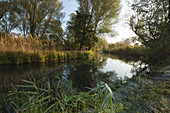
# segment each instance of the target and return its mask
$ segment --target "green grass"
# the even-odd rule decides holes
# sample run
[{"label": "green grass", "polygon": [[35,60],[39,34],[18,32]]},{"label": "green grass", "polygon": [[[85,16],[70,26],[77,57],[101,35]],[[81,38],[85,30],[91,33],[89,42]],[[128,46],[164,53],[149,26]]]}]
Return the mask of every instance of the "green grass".
[{"label": "green grass", "polygon": [[73,59],[89,59],[87,58],[91,59],[94,55],[91,51],[87,51],[83,52],[79,51],[50,51],[34,52],[27,53],[25,52],[15,52],[7,51],[5,52],[0,52],[0,64],[21,64],[26,63],[43,62],[58,62],[58,61],[62,62]]},{"label": "green grass", "polygon": [[27,80],[23,80],[23,85],[18,85],[10,92],[9,93],[5,100],[6,104],[9,103],[13,108],[15,112],[29,113],[42,112],[46,113],[51,112],[71,113],[80,112],[108,112],[112,113],[118,109],[114,100],[115,100],[113,93],[111,89],[107,84],[103,83],[97,85],[96,87],[92,88],[87,88],[88,90],[87,92],[77,91],[73,90],[72,86],[72,82],[68,80],[63,80],[59,77],[55,76],[55,74],[51,74],[47,75],[44,75],[37,79],[33,79],[29,81]]}]

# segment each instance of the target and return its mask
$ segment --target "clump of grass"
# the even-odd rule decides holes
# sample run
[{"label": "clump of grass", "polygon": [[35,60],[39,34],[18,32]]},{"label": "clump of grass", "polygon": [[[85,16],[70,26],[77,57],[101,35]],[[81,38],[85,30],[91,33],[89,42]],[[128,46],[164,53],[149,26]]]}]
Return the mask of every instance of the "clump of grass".
[{"label": "clump of grass", "polygon": [[107,84],[103,83],[100,84],[93,88],[89,88],[88,92],[77,91],[73,90],[72,86],[72,82],[67,80],[63,80],[59,77],[53,74],[49,76],[45,75],[42,76],[36,80],[37,79],[29,80],[31,81],[24,80],[22,81],[26,84],[24,85],[17,85],[14,90],[9,93],[6,99],[6,102],[10,104],[15,112],[32,112],[30,113],[39,112],[46,112],[44,113],[51,112],[61,112],[65,113],[66,112],[70,113],[79,112],[113,112],[117,109],[115,101],[112,90],[111,89]]}]

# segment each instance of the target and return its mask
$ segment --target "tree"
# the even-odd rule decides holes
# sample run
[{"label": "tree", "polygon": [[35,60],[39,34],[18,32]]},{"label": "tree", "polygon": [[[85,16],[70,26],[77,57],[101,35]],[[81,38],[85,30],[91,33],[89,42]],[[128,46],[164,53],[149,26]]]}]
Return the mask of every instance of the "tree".
[{"label": "tree", "polygon": [[13,2],[14,4],[14,0],[3,0],[5,1],[0,1],[0,30],[6,33],[9,33],[18,26],[19,22],[16,17],[16,15],[13,10],[12,7]]},{"label": "tree", "polygon": [[[57,34],[56,35],[60,32],[62,32],[61,25],[61,20],[63,17],[63,13],[60,11],[63,9],[62,2],[60,2],[57,0],[14,0],[12,1],[10,9],[11,9],[10,13],[8,17],[15,15],[15,20],[11,21],[8,20],[7,23],[15,23],[17,20],[17,23],[19,23],[16,28],[18,30],[25,35],[25,36],[31,34],[33,37],[35,33],[39,37],[43,38],[43,37],[47,38],[47,35],[52,35]],[[14,15],[11,15],[12,14]]]},{"label": "tree", "polygon": [[0,1],[0,20],[6,13],[6,11],[7,13],[10,8],[12,0],[2,0],[4,1]]},{"label": "tree", "polygon": [[97,35],[101,33],[106,33],[111,32],[110,27],[116,20],[117,17],[119,13],[120,8],[119,3],[120,5],[120,0],[81,0],[77,0],[79,7],[75,14],[72,14],[71,19],[68,23],[67,31],[68,36],[66,37],[70,40],[71,38],[74,44],[75,43],[78,47],[79,45],[80,50],[82,50],[82,48],[87,48],[88,50],[95,46],[96,45],[94,44],[98,42],[98,38]]},{"label": "tree", "polygon": [[139,39],[145,46],[149,46],[150,43],[152,43],[152,41],[164,39],[170,36],[169,33],[168,27],[169,25],[169,21],[170,17],[168,16],[169,14],[169,0],[138,0],[132,5],[132,9],[136,12],[136,15],[131,17],[131,20],[130,25],[133,31],[138,35]]},{"label": "tree", "polygon": [[98,40],[98,39],[92,27],[88,23],[91,16],[78,11],[76,11],[76,14],[72,14],[72,18],[71,18],[72,20],[68,22],[68,27],[66,28],[70,31],[69,32],[68,38],[74,37],[74,39],[72,40],[74,44],[78,45],[79,46],[79,50],[86,49],[90,50]]},{"label": "tree", "polygon": [[170,45],[170,22],[170,0],[135,0],[137,1],[132,4],[132,8],[136,13],[136,15],[131,17],[130,25],[132,29],[136,34],[138,36],[138,40],[147,48],[147,52],[146,54],[150,57],[148,57],[151,61],[152,59],[155,64],[156,62],[154,61],[163,61],[163,59],[166,59],[169,53]]},{"label": "tree", "polygon": [[89,24],[91,24],[92,25],[95,32],[95,33],[99,34],[100,32],[98,31],[102,31],[103,34],[103,31],[106,31],[107,34],[110,30],[111,32],[110,27],[113,23],[117,22],[117,18],[119,14],[120,8],[120,0],[77,0],[77,1],[79,5],[79,11],[85,13],[83,14],[91,15],[90,19],[89,20]]}]

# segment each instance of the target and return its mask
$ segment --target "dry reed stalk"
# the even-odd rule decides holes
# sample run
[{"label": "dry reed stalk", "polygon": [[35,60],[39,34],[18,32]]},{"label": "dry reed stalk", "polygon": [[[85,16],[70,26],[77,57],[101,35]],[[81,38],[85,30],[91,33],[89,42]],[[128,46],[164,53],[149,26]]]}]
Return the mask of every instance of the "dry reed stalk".
[{"label": "dry reed stalk", "polygon": [[0,41],[0,51],[6,51],[19,52],[17,51],[24,52],[29,52],[34,53],[32,52],[37,52],[45,50],[51,50],[55,49],[55,42],[54,44],[53,40],[44,40],[40,39],[37,35],[35,35],[34,39],[31,35],[27,37],[19,35],[15,36],[14,34],[9,34],[11,35],[6,36],[8,35],[4,35],[2,36],[1,34]]}]

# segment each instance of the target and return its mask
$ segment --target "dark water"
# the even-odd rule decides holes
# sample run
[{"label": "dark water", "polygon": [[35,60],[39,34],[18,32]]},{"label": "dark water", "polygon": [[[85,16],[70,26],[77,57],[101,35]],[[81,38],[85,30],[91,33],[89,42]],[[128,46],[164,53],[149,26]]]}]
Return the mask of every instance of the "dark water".
[{"label": "dark water", "polygon": [[103,55],[90,60],[78,60],[70,61],[66,63],[60,63],[56,64],[52,63],[44,64],[46,63],[27,64],[19,65],[0,65],[0,90],[4,89],[5,90],[9,89],[15,85],[20,83],[22,79],[29,79],[29,77],[34,76],[35,78],[40,74],[44,74],[55,71],[58,74],[63,74],[62,79],[66,79],[74,81],[73,82],[74,86],[80,88],[84,86],[91,87],[97,83],[97,82],[102,81],[109,83],[110,83],[117,79],[123,79],[126,77],[130,78],[135,74],[131,72],[134,63],[138,61],[133,58],[129,59],[124,59],[113,56]]}]

